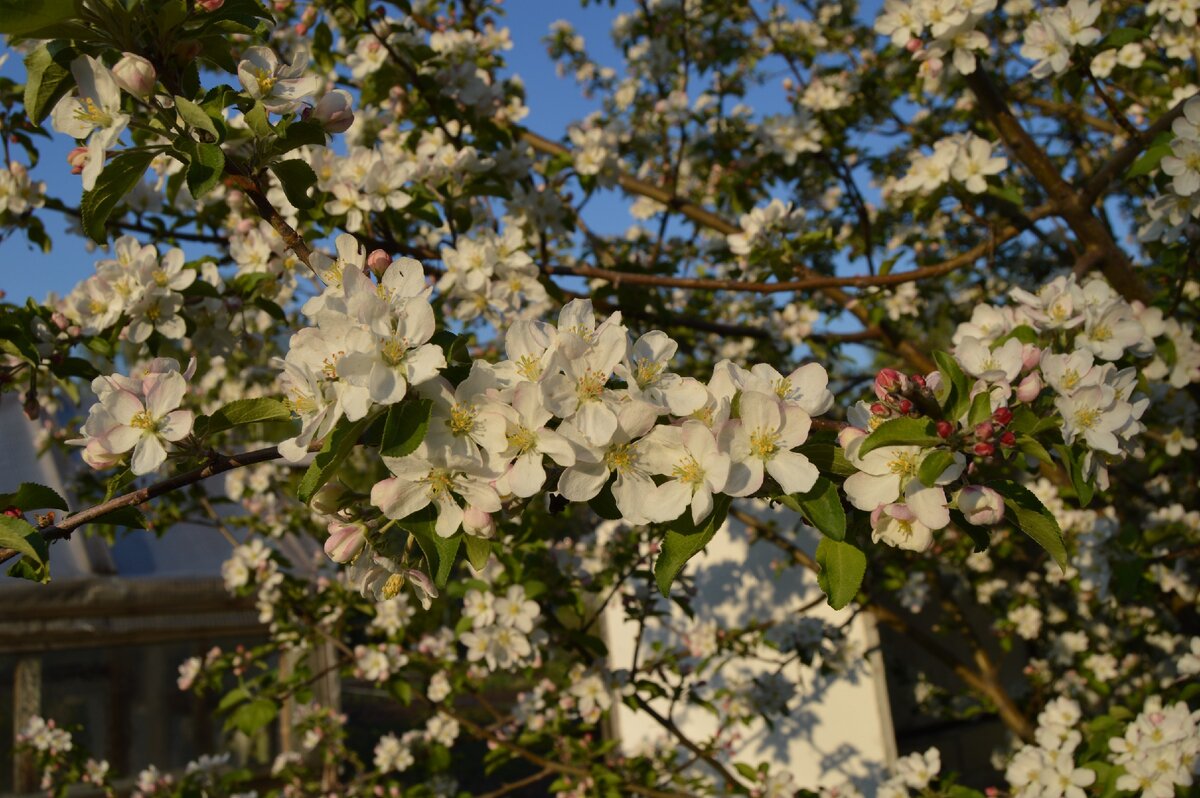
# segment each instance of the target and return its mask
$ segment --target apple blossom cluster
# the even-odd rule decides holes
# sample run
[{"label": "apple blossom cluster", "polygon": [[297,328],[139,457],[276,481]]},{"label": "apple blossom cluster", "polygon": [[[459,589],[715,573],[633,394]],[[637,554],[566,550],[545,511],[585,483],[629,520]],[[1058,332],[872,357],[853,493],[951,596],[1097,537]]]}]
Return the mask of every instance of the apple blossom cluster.
[{"label": "apple blossom cluster", "polygon": [[995,145],[970,133],[944,138],[935,143],[931,154],[911,153],[912,161],[908,173],[893,185],[893,190],[901,194],[930,194],[952,181],[960,185],[969,193],[980,194],[987,191],[987,178],[998,174],[1008,167],[1007,159],[1001,155],[994,155]]},{"label": "apple blossom cluster", "polygon": [[886,0],[874,26],[876,33],[889,37],[893,45],[908,50],[920,64],[921,75],[927,78],[936,78],[942,73],[948,55],[955,70],[964,75],[973,73],[977,68],[976,52],[986,52],[989,47],[988,37],[977,28],[984,18],[996,8],[997,0]]},{"label": "apple blossom cluster", "polygon": [[1175,137],[1170,143],[1170,154],[1164,155],[1158,166],[1171,179],[1169,191],[1147,203],[1145,207],[1150,219],[1137,233],[1142,241],[1160,241],[1171,243],[1183,236],[1186,228],[1200,218],[1200,97],[1193,97],[1184,104],[1182,115],[1173,121],[1172,130]]},{"label": "apple blossom cluster", "polygon": [[1177,786],[1193,786],[1200,769],[1200,711],[1192,711],[1186,703],[1180,702],[1165,706],[1160,696],[1149,696],[1140,714],[1130,722],[1122,735],[1108,740],[1113,763],[1125,769],[1115,784],[1118,790],[1140,791],[1147,796],[1175,795]]},{"label": "apple blossom cluster", "polygon": [[1096,0],[1071,0],[1064,6],[1045,9],[1024,31],[1024,43],[1020,51],[1023,57],[1035,62],[1029,74],[1036,79],[1064,73],[1071,64],[1075,46],[1089,46],[1100,39],[1101,31],[1094,25],[1102,10],[1102,4]]},{"label": "apple blossom cluster", "polygon": [[908,798],[915,791],[918,795],[929,789],[934,783],[941,770],[941,756],[938,748],[930,748],[923,752],[915,752],[897,760],[893,766],[893,775],[880,785],[876,794],[878,798]]},{"label": "apple blossom cluster", "polygon": [[179,443],[192,432],[194,413],[181,407],[188,390],[187,380],[194,374],[195,360],[181,374],[178,362],[170,358],[159,358],[151,361],[132,377],[119,374],[95,377],[91,386],[97,400],[91,407],[79,438],[68,442],[84,447],[83,460],[94,469],[108,468],[123,462],[127,453],[132,452],[130,468],[135,475],[149,474],[159,468],[168,456],[167,445]]},{"label": "apple blossom cluster", "polygon": [[0,215],[7,214],[18,216],[44,206],[46,185],[44,181],[33,181],[26,167],[18,161],[11,161],[7,168],[0,168]]},{"label": "apple blossom cluster", "polygon": [[[1107,465],[1134,452],[1149,398],[1136,392],[1139,372],[1149,379],[1164,379],[1176,389],[1200,380],[1200,349],[1189,326],[1163,318],[1161,311],[1125,301],[1100,277],[1081,284],[1072,276],[1053,279],[1035,294],[1014,287],[1009,305],[980,304],[954,334],[954,359],[969,392],[961,417],[946,416],[935,395],[951,389],[949,375],[938,372],[908,377],[888,368],[880,372],[875,383],[876,402],[850,408],[850,425],[838,435],[849,461],[859,470],[845,481],[846,496],[856,508],[872,513],[873,540],[923,552],[933,544],[933,532],[950,524],[952,506],[972,525],[991,526],[1005,519],[1005,497],[987,484],[973,484],[981,469],[1013,458],[1036,425],[1031,422],[1051,411],[1066,447],[1079,446],[1082,473],[1104,489],[1108,484]],[[936,432],[946,445],[883,445],[860,455],[869,434],[891,418],[927,418],[936,421]],[[938,471],[918,479],[918,469],[934,451],[943,453]],[[1169,339],[1174,363],[1166,362],[1159,343]],[[950,498],[945,489],[965,477],[967,482]],[[1140,366],[1118,366],[1130,359]],[[985,406],[974,400],[985,395]]]},{"label": "apple blossom cluster", "polygon": [[141,245],[133,236],[123,236],[113,243],[113,257],[99,260],[96,264],[96,273],[75,286],[60,304],[67,323],[77,328],[77,334],[94,335],[107,330],[120,321],[125,321],[124,337],[132,343],[144,343],[153,333],[172,340],[182,339],[187,331],[182,312],[185,299],[183,292],[196,282],[199,271],[185,266],[183,250],[173,247],[160,257],[157,247],[152,244]]},{"label": "apple blossom cluster", "polygon": [[460,642],[466,647],[468,663],[485,663],[487,671],[512,670],[529,665],[539,657],[540,639],[546,636],[534,628],[541,611],[536,601],[525,598],[525,589],[520,585],[510,585],[502,596],[473,588],[467,591],[463,603],[463,617],[470,620],[471,628],[460,633]]},{"label": "apple blossom cluster", "polygon": [[502,235],[485,228],[472,237],[460,237],[455,245],[443,247],[440,253],[446,273],[437,281],[437,290],[449,307],[449,316],[467,323],[481,317],[495,329],[502,329],[515,321],[540,318],[550,310],[551,302],[545,288],[538,279],[538,268],[527,251],[527,243],[520,227],[514,224],[505,224]]}]

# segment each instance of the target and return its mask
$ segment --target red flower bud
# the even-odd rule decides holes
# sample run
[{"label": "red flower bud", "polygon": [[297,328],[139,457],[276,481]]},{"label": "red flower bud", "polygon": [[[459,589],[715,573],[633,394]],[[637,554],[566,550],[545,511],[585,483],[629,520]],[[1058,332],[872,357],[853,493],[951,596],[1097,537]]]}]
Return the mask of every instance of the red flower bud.
[{"label": "red flower bud", "polygon": [[936,426],[937,434],[944,439],[948,438],[954,433],[954,426],[950,421],[942,420],[937,422]]},{"label": "red flower bud", "polygon": [[994,453],[994,446],[989,443],[981,443],[976,443],[973,449],[974,453],[979,456],[985,457],[990,456]]},{"label": "red flower bud", "polygon": [[917,374],[912,374],[910,378],[912,382],[922,388],[926,387],[926,381],[923,375]]},{"label": "red flower bud", "polygon": [[907,414],[911,412],[913,408],[913,404],[910,400],[906,399],[902,399],[899,403],[899,409],[902,414]]},{"label": "red flower bud", "polygon": [[1010,447],[1015,445],[1016,441],[1016,435],[1011,431],[1006,431],[1000,438],[1000,442],[1003,446]]},{"label": "red flower bud", "polygon": [[1005,426],[1011,422],[1013,415],[1012,411],[1006,407],[1000,407],[993,413],[992,418],[996,423],[1002,426]]},{"label": "red flower bud", "polygon": [[994,434],[994,428],[991,422],[987,422],[985,421],[975,426],[975,434],[978,439],[986,441],[991,439]]},{"label": "red flower bud", "polygon": [[870,406],[871,413],[874,415],[887,415],[888,411],[886,407],[880,403],[875,403]]}]

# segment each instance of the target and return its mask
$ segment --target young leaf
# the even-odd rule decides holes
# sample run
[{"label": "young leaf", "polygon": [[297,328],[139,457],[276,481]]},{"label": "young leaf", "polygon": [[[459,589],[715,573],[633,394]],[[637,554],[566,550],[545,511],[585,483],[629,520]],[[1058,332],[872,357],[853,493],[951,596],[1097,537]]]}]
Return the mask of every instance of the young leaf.
[{"label": "young leaf", "polygon": [[473,568],[477,571],[483,570],[487,565],[490,559],[491,553],[491,541],[471,535],[464,535],[464,541],[467,558]]},{"label": "young leaf", "polygon": [[332,478],[342,463],[350,453],[367,427],[376,419],[370,415],[353,422],[344,419],[333,429],[301,480],[296,496],[306,505],[321,487]]},{"label": "young leaf", "polygon": [[886,421],[864,439],[859,450],[860,457],[875,449],[886,446],[912,445],[917,446],[934,446],[944,442],[937,434],[935,425],[931,420],[902,417]]},{"label": "young leaf", "polygon": [[959,420],[966,411],[969,405],[969,384],[966,376],[957,362],[952,356],[945,352],[935,351],[933,356],[942,377],[942,384],[937,395],[940,404],[947,417],[952,420]]},{"label": "young leaf", "polygon": [[844,608],[856,595],[862,582],[866,567],[866,555],[853,545],[844,541],[838,541],[822,536],[816,551],[816,560],[820,568],[818,575],[818,584],[827,596],[830,606],[837,611]]},{"label": "young leaf", "polygon": [[989,419],[991,415],[991,399],[990,395],[987,391],[983,391],[975,396],[971,401],[968,419],[968,423],[972,426],[979,424]]},{"label": "young leaf", "polygon": [[31,122],[36,125],[41,123],[60,99],[75,86],[75,81],[70,69],[70,62],[80,54],[72,47],[62,47],[51,53],[47,45],[42,45],[28,54],[24,59],[26,70],[26,81],[23,100],[26,114]]},{"label": "young leaf", "polygon": [[424,439],[427,432],[432,410],[432,402],[427,399],[407,399],[399,403],[391,406],[388,411],[380,446],[380,454],[390,457],[402,457],[412,453]]},{"label": "young leaf", "polygon": [[268,398],[234,400],[216,411],[211,416],[199,418],[195,426],[197,435],[206,436],[218,433],[235,427],[253,423],[290,420],[292,414],[283,403],[277,400]]},{"label": "young leaf", "polygon": [[397,522],[398,526],[411,534],[417,541],[425,556],[429,571],[436,586],[440,589],[445,587],[456,559],[458,549],[464,537],[460,532],[448,538],[441,537],[436,531],[436,511],[433,506],[428,506]]},{"label": "young leaf", "polygon": [[309,196],[308,192],[317,182],[317,177],[309,164],[299,159],[290,159],[275,163],[270,166],[271,171],[277,176],[281,183],[285,194],[292,205],[299,209],[305,209],[311,207],[315,204],[315,200]]},{"label": "young leaf", "polygon": [[210,136],[209,142],[216,142],[221,137],[213,121],[201,107],[192,101],[180,96],[175,96],[175,105],[180,115],[190,128],[202,131]]},{"label": "young leaf", "polygon": [[101,172],[93,189],[84,193],[80,205],[82,227],[89,238],[100,244],[105,244],[107,240],[106,224],[114,209],[137,185],[154,157],[155,153],[140,151],[123,153],[114,158]]},{"label": "young leaf", "polygon": [[800,513],[824,535],[838,541],[844,540],[846,529],[846,515],[836,485],[822,475],[807,493],[786,495],[779,497],[779,501],[786,506]]},{"label": "young leaf", "polygon": [[0,547],[12,549],[27,557],[31,558],[39,564],[44,563],[47,552],[47,546],[41,535],[34,527],[24,520],[0,514]]},{"label": "young leaf", "polygon": [[1005,479],[988,484],[1004,497],[1005,504],[1019,527],[1047,551],[1058,565],[1065,571],[1067,554],[1061,530],[1055,517],[1031,491],[1016,483]]},{"label": "young leaf", "polygon": [[797,448],[797,452],[804,455],[823,474],[830,474],[842,477],[850,476],[859,471],[846,458],[843,449],[834,443],[816,442],[809,442]]},{"label": "young leaf", "polygon": [[223,176],[225,165],[225,157],[223,151],[219,145],[212,143],[196,143],[192,152],[186,179],[189,190],[194,198],[201,198],[215,187]]},{"label": "young leaf", "polygon": [[50,488],[39,484],[26,482],[21,484],[17,491],[0,495],[0,511],[10,507],[16,507],[23,511],[28,511],[38,509],[52,509],[64,511],[68,510],[67,502],[57,492]]},{"label": "young leaf", "polygon": [[240,705],[225,723],[225,729],[236,729],[247,735],[253,735],[273,720],[278,715],[278,706],[272,701],[266,698],[260,697]]},{"label": "young leaf", "polygon": [[930,452],[922,461],[917,476],[921,483],[927,486],[933,486],[942,473],[954,463],[954,454],[946,449],[937,449]]},{"label": "young leaf", "polygon": [[724,522],[732,501],[730,497],[723,495],[715,495],[713,512],[699,525],[693,524],[690,514],[685,511],[683,515],[670,525],[655,563],[654,568],[656,583],[662,595],[667,598],[673,582],[687,561],[704,548]]}]

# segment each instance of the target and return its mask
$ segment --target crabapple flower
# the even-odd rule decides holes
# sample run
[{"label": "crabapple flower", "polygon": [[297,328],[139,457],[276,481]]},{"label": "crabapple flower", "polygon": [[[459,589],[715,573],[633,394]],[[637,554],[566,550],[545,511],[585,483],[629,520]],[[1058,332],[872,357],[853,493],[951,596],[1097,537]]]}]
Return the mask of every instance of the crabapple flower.
[{"label": "crabapple flower", "polygon": [[191,434],[194,416],[191,410],[179,409],[187,390],[187,379],[175,369],[150,373],[139,381],[118,375],[97,378],[94,386],[99,400],[92,408],[81,432],[84,437],[71,442],[85,446],[84,459],[95,468],[107,467],[116,463],[124,453],[132,450],[131,471],[139,475],[153,472],[167,459],[165,444],[177,442]]},{"label": "crabapple flower", "polygon": [[731,465],[730,457],[719,449],[717,440],[712,431],[699,420],[690,420],[679,426],[657,426],[646,438],[646,459],[651,473],[668,476],[668,480],[659,486],[659,500],[663,508],[661,514],[663,520],[673,520],[690,507],[692,521],[698,525],[711,514],[714,505],[713,494],[724,492]]},{"label": "crabapple flower", "polygon": [[91,190],[104,165],[106,150],[115,143],[128,125],[130,116],[122,112],[120,89],[111,71],[95,58],[83,54],[71,62],[71,70],[78,88],[77,95],[71,94],[63,97],[54,108],[51,116],[53,128],[78,140],[88,139],[88,153],[87,162],[82,171],[84,190]]},{"label": "crabapple flower", "polygon": [[932,529],[943,529],[950,521],[947,499],[942,486],[952,483],[961,475],[967,464],[962,454],[955,453],[953,462],[936,478],[931,486],[924,485],[916,475],[927,450],[917,446],[887,446],[876,448],[861,457],[858,453],[866,436],[865,432],[852,426],[842,431],[840,439],[847,458],[859,471],[846,479],[844,489],[848,499],[858,509],[873,513],[880,505],[893,503],[900,499],[911,508],[919,522]]},{"label": "crabapple flower", "polygon": [[1022,343],[1013,337],[994,349],[977,338],[968,337],[963,339],[956,348],[955,356],[966,372],[979,379],[989,382],[1000,382],[1011,383],[1023,370]]},{"label": "crabapple flower", "polygon": [[662,504],[658,497],[659,491],[651,478],[650,464],[647,458],[652,444],[645,437],[654,425],[658,410],[647,402],[634,400],[620,406],[616,418],[616,428],[610,436],[608,445],[600,450],[589,444],[582,432],[572,422],[564,422],[559,429],[560,433],[577,444],[577,458],[575,464],[564,471],[558,483],[558,492],[571,502],[586,502],[598,495],[614,471],[617,475],[612,491],[618,508],[627,522],[638,524],[661,520]]},{"label": "crabapple flower", "polygon": [[894,547],[919,552],[927,551],[932,545],[933,541],[932,529],[920,521],[913,510],[904,503],[889,503],[877,507],[871,514],[872,534],[872,542],[883,542]]},{"label": "crabapple flower", "polygon": [[1082,437],[1089,448],[1113,455],[1121,454],[1120,443],[1116,435],[1132,418],[1132,406],[1128,403],[1117,399],[1114,389],[1106,385],[1094,385],[1055,399],[1055,405],[1063,419],[1062,435],[1066,444],[1072,444],[1077,437]]},{"label": "crabapple flower", "polygon": [[333,520],[328,526],[329,537],[325,540],[324,549],[325,553],[333,562],[344,563],[353,560],[364,547],[365,541],[366,526],[360,522],[348,523]]},{"label": "crabapple flower", "polygon": [[626,382],[631,396],[648,402],[676,416],[686,416],[699,409],[704,403],[706,396],[703,386],[695,379],[682,377],[666,370],[678,347],[677,343],[662,332],[655,330],[640,337],[631,348],[626,362],[613,367],[615,375]]},{"label": "crabapple flower", "polygon": [[606,386],[615,368],[626,355],[626,331],[619,323],[620,314],[613,314],[600,327],[595,326],[590,300],[574,300],[565,306],[560,316],[558,331],[557,373],[547,376],[542,384],[545,406],[559,418],[572,421],[574,426],[591,446],[602,447],[609,443],[618,430],[618,415],[614,408],[615,399]]},{"label": "crabapple flower", "polygon": [[464,512],[456,497],[460,497],[471,507],[484,512],[493,513],[501,509],[500,498],[490,483],[497,476],[474,465],[438,465],[430,459],[431,451],[423,443],[413,454],[402,458],[382,457],[393,476],[374,485],[371,491],[371,503],[380,509],[386,517],[395,520],[404,519],[433,503],[437,513],[435,531],[442,537],[450,537],[462,527]]},{"label": "crabapple flower", "polygon": [[503,494],[508,493],[521,498],[531,497],[541,490],[546,478],[542,456],[550,456],[559,466],[568,467],[575,465],[576,457],[574,446],[563,436],[545,425],[554,417],[544,406],[540,389],[532,382],[520,382],[513,391],[510,405],[496,404],[496,410],[504,418],[507,446],[502,453],[502,459],[509,464],[505,473],[497,483],[497,489]]},{"label": "crabapple flower", "polygon": [[810,416],[824,415],[832,406],[834,401],[833,393],[828,390],[828,374],[824,367],[817,363],[808,363],[796,369],[785,377],[768,363],[755,364],[748,372],[738,369],[743,389],[768,394],[775,394],[784,404],[798,407]]},{"label": "crabapple flower", "polygon": [[256,46],[247,49],[237,68],[238,77],[243,87],[252,99],[261,101],[266,110],[278,114],[285,114],[296,110],[304,97],[314,94],[320,88],[320,79],[314,75],[304,76],[311,56],[306,44],[296,50],[291,64],[283,64],[273,50],[264,46]]},{"label": "crabapple flower", "polygon": [[761,488],[765,473],[775,479],[786,493],[804,493],[813,487],[819,475],[817,468],[804,455],[791,450],[807,441],[811,420],[810,416],[798,407],[784,403],[775,396],[755,391],[745,391],[740,396],[740,417],[728,423],[721,432],[723,447],[730,455],[733,461],[724,492],[732,496],[749,496]]}]

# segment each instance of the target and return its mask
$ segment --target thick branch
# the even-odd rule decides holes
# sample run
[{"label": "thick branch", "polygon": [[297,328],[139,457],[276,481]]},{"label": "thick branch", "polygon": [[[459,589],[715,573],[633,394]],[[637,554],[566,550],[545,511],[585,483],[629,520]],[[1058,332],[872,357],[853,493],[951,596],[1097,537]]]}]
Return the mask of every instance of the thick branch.
[{"label": "thick branch", "polygon": [[1113,287],[1127,299],[1149,301],[1149,293],[1126,254],[1116,243],[1106,225],[1093,214],[1083,195],[1065,180],[1054,163],[1022,126],[1010,109],[1001,92],[983,69],[979,68],[965,78],[983,113],[994,126],[1014,158],[1022,163],[1043,188],[1057,212],[1069,225],[1084,249],[1084,258],[1092,258],[1101,268]]}]

